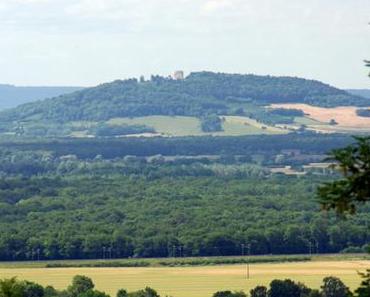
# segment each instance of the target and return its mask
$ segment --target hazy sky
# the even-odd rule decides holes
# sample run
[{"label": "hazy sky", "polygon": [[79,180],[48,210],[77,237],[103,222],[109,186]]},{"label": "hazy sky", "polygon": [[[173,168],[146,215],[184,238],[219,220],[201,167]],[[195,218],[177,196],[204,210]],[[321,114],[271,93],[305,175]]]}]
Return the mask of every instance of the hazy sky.
[{"label": "hazy sky", "polygon": [[224,72],[298,76],[321,80],[336,86],[346,88],[370,87],[370,79],[366,77],[367,71],[361,60],[370,57],[370,0],[135,0],[0,0],[0,82],[21,85],[82,85],[87,86],[118,79],[154,74],[164,75],[181,68],[187,72],[205,70]]}]

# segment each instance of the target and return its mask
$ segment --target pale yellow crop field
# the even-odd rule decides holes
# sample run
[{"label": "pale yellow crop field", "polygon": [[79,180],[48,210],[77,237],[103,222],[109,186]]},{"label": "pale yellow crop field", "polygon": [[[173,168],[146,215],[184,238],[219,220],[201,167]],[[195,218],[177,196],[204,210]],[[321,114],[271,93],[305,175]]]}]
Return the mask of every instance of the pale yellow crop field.
[{"label": "pale yellow crop field", "polygon": [[311,287],[319,288],[323,278],[330,275],[340,277],[347,285],[353,289],[361,282],[357,272],[370,268],[370,260],[347,261],[320,261],[272,264],[255,264],[250,266],[250,279],[246,280],[246,265],[240,265],[169,268],[165,267],[139,268],[28,268],[0,269],[0,278],[8,278],[16,275],[19,279],[28,279],[46,285],[52,285],[59,289],[66,288],[74,275],[80,274],[90,276],[94,281],[98,290],[102,290],[114,296],[118,289],[124,288],[130,291],[141,289],[147,286],[153,287],[163,296],[170,295],[176,297],[207,297],[220,290],[241,290],[248,291],[256,285],[266,285],[273,279],[282,279],[289,278],[302,282]]},{"label": "pale yellow crop field", "polygon": [[229,135],[249,135],[272,134],[286,134],[290,132],[285,129],[271,126],[266,124],[260,123],[255,120],[248,117],[242,116],[222,116],[224,132],[219,132],[215,134],[220,135],[224,134]]},{"label": "pale yellow crop field", "polygon": [[[274,104],[269,107],[274,108],[298,109],[303,111],[306,115],[306,117],[320,123],[311,125],[314,128],[316,128],[322,132],[335,132],[338,130],[342,130],[343,132],[370,131],[370,118],[358,116],[356,112],[358,108],[352,106],[344,107],[326,108],[313,106],[305,104]],[[338,125],[330,126],[324,128],[322,124],[324,123],[328,124],[332,119],[336,121]]]}]

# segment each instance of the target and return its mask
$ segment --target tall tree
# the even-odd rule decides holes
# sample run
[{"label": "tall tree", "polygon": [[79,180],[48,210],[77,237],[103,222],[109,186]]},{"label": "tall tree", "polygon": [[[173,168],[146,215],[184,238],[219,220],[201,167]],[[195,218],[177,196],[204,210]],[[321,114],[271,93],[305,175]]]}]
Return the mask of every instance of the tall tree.
[{"label": "tall tree", "polygon": [[363,279],[360,286],[355,292],[355,297],[370,297],[370,269],[365,273],[360,273]]},{"label": "tall tree", "polygon": [[21,284],[15,277],[14,278],[8,279],[0,280],[0,297],[23,297],[23,292]]},{"label": "tall tree", "polygon": [[36,283],[27,281],[23,281],[22,284],[23,297],[44,297],[45,295],[44,288],[40,285]]},{"label": "tall tree", "polygon": [[143,290],[141,290],[134,292],[129,293],[129,296],[132,297],[160,297],[160,295],[153,289],[149,287],[147,287]]},{"label": "tall tree", "polygon": [[356,207],[358,203],[362,203],[370,201],[370,137],[355,137],[356,143],[343,148],[332,151],[330,159],[336,163],[333,166],[342,174],[343,178],[323,185],[318,190],[318,194],[320,202],[325,210],[335,209],[338,213],[343,214],[348,212],[353,213],[356,211]]},{"label": "tall tree", "polygon": [[[333,166],[341,172],[344,178],[330,183],[327,183],[318,188],[318,194],[320,202],[325,210],[335,209],[340,215],[347,212],[354,213],[356,210],[356,206],[358,203],[370,201],[370,137],[355,137],[357,143],[344,148],[335,150],[331,152],[331,160],[336,162]],[[365,65],[370,68],[370,60],[365,60]]]},{"label": "tall tree", "polygon": [[346,287],[342,281],[338,278],[334,277],[327,277],[323,279],[324,284],[321,287],[323,297],[348,297],[352,296],[350,291],[348,287]]},{"label": "tall tree", "polygon": [[300,285],[296,283],[289,279],[285,279],[287,280],[273,280],[270,284],[270,289],[268,292],[268,296],[271,297],[288,297],[286,296],[293,297],[300,297],[302,292],[301,289]]},{"label": "tall tree", "polygon": [[94,288],[94,284],[91,278],[85,276],[77,275],[73,278],[72,283],[72,284],[73,285],[69,286],[68,291],[72,297],[74,297],[79,296],[79,295],[91,290]]},{"label": "tall tree", "polygon": [[256,287],[250,291],[250,296],[253,297],[267,297],[267,288],[264,286],[258,286]]}]

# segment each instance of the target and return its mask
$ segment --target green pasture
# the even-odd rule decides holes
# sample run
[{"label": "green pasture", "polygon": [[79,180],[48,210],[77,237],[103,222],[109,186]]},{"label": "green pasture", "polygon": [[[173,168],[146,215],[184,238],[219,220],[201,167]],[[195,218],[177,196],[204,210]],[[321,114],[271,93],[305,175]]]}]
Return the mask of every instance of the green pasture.
[{"label": "green pasture", "polygon": [[229,136],[254,135],[265,134],[284,134],[288,132],[271,126],[261,124],[247,117],[241,117],[223,116],[224,119],[223,126],[224,131],[213,133],[206,133],[201,131],[201,123],[199,119],[195,117],[183,116],[145,116],[147,117],[127,118],[117,118],[109,120],[107,123],[113,125],[146,125],[155,129],[157,133],[159,133],[165,136],[202,136],[206,135]]}]

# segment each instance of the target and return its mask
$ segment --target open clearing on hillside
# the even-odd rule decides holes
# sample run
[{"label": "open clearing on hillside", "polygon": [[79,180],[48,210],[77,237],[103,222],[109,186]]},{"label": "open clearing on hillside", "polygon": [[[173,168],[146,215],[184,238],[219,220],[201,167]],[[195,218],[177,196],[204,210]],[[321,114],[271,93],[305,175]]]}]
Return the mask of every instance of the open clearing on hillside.
[{"label": "open clearing on hillside", "polygon": [[163,134],[163,136],[183,136],[192,135],[196,136],[205,134],[201,131],[200,124],[200,120],[195,117],[177,116],[145,116],[147,117],[127,118],[118,118],[112,119],[107,122],[108,124],[117,125],[127,124],[130,125],[146,125],[155,129],[159,133]]},{"label": "open clearing on hillside", "polygon": [[[274,108],[298,109],[303,111],[306,115],[307,119],[308,118],[318,122],[316,123],[308,123],[309,127],[321,132],[366,132],[370,131],[370,118],[362,117],[358,116],[356,112],[358,108],[353,106],[347,107],[325,108],[313,106],[305,104],[274,104],[269,107]],[[329,125],[331,120],[335,120],[337,123],[337,125]]]},{"label": "open clearing on hillside", "polygon": [[260,123],[255,120],[248,117],[240,116],[223,116],[221,117],[224,121],[223,125],[224,127],[224,134],[231,135],[242,135],[265,134],[285,134],[290,131],[277,127],[275,127]]},{"label": "open clearing on hillside", "polygon": [[80,274],[90,276],[94,281],[98,290],[102,290],[114,296],[118,289],[125,288],[130,291],[141,289],[147,286],[155,288],[162,296],[169,295],[176,297],[202,297],[211,296],[215,292],[221,290],[241,290],[248,291],[257,285],[267,285],[273,279],[282,279],[289,278],[302,282],[311,287],[317,288],[321,285],[323,277],[332,275],[340,277],[345,283],[353,289],[361,282],[357,272],[370,267],[370,260],[348,260],[346,261],[318,261],[299,263],[267,264],[254,264],[250,266],[251,280],[246,280],[246,266],[242,265],[166,268],[162,267],[140,268],[30,268],[0,269],[0,278],[16,276],[20,279],[26,279],[38,282],[44,285],[52,285],[59,289],[66,288],[74,275]]},{"label": "open clearing on hillside", "polygon": [[222,136],[258,135],[263,134],[284,134],[290,132],[283,129],[270,126],[259,123],[256,121],[247,117],[235,116],[221,116],[224,132],[206,133],[201,130],[201,123],[199,119],[195,117],[181,116],[145,116],[147,117],[127,118],[117,118],[109,120],[107,123],[113,125],[121,125],[125,124],[132,125],[146,125],[155,129],[157,133],[159,133],[163,136],[203,136],[207,135]]}]

